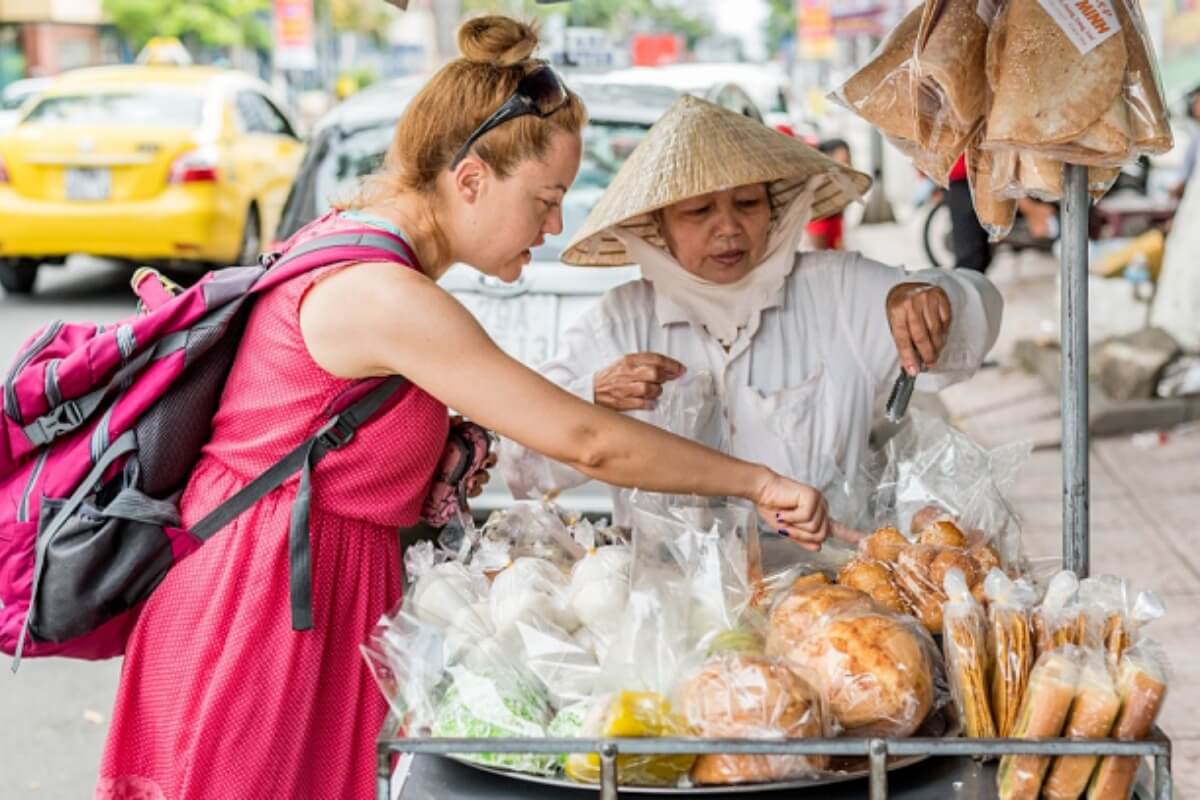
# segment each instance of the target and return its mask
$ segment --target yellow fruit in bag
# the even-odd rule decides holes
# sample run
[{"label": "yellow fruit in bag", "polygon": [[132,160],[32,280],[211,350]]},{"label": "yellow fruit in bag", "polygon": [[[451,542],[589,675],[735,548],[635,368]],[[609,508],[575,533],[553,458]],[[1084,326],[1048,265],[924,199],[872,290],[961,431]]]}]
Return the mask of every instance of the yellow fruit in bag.
[{"label": "yellow fruit in bag", "polygon": [[[622,691],[596,706],[588,716],[580,733],[582,737],[619,737],[642,738],[688,736],[687,726],[674,712],[666,698],[655,692]],[[618,783],[630,785],[674,785],[690,771],[696,759],[695,755],[619,755],[617,761]],[[599,782],[601,761],[596,753],[569,755],[565,767],[566,774],[574,780],[591,783]]]}]

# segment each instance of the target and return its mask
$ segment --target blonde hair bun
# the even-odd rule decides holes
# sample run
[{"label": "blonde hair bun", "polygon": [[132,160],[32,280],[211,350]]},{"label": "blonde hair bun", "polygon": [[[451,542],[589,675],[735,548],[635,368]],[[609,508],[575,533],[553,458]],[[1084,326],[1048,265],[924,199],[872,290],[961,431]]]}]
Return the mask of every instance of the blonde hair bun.
[{"label": "blonde hair bun", "polygon": [[457,37],[459,51],[465,59],[472,62],[492,64],[499,67],[513,67],[529,59],[539,43],[537,29],[533,26],[502,15],[485,15],[468,20],[460,26]]}]

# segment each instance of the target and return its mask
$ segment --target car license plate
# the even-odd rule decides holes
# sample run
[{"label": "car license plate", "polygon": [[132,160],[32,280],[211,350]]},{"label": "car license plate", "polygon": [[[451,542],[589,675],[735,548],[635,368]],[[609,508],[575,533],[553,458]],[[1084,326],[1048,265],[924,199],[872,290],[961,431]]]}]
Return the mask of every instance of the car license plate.
[{"label": "car license plate", "polygon": [[456,293],[456,297],[467,307],[497,344],[508,354],[530,367],[536,367],[554,355],[556,343],[556,319],[557,297],[552,294],[527,294],[515,297],[494,297],[472,292]]},{"label": "car license plate", "polygon": [[83,201],[103,201],[109,199],[111,191],[111,170],[107,168],[67,168],[66,173],[66,196],[68,200]]}]

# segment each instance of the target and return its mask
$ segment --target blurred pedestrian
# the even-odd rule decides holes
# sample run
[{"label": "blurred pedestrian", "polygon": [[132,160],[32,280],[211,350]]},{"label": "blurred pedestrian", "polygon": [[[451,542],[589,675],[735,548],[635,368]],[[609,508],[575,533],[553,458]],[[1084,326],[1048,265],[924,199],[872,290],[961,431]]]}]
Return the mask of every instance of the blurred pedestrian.
[{"label": "blurred pedestrian", "polygon": [[[821,219],[811,221],[806,229],[808,247],[813,250],[844,250],[844,212],[839,210],[837,213]],[[839,137],[821,141],[816,147],[819,151],[848,168],[853,168],[851,152],[847,142]]]}]

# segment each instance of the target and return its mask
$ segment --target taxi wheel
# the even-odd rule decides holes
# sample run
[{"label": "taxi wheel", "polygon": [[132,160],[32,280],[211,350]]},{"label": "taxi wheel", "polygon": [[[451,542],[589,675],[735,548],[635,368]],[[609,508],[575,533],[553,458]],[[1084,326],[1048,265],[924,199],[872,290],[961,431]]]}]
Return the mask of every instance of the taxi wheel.
[{"label": "taxi wheel", "polygon": [[8,294],[25,295],[32,293],[40,266],[37,262],[12,259],[0,260],[0,284]]},{"label": "taxi wheel", "polygon": [[251,205],[247,213],[237,257],[236,265],[252,265],[257,263],[262,247],[260,222],[256,205]]}]

